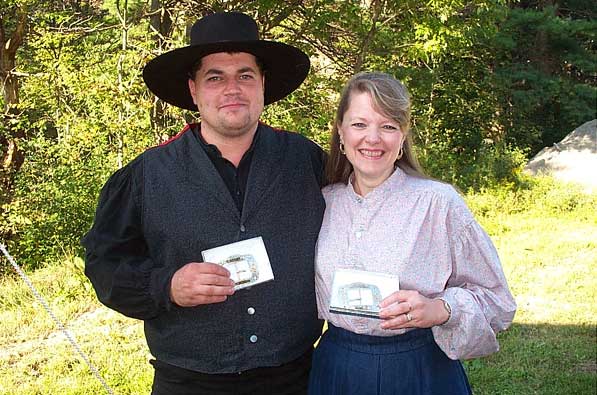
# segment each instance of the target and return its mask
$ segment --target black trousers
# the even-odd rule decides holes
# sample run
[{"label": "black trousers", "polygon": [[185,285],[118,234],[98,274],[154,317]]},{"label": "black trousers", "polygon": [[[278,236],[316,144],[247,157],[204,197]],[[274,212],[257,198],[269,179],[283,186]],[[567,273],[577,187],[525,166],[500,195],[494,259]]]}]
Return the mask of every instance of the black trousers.
[{"label": "black trousers", "polygon": [[306,395],[313,351],[312,349],[295,360],[281,366],[256,368],[239,373],[219,374],[207,374],[188,370],[155,360],[150,361],[155,369],[152,395],[298,395]]}]

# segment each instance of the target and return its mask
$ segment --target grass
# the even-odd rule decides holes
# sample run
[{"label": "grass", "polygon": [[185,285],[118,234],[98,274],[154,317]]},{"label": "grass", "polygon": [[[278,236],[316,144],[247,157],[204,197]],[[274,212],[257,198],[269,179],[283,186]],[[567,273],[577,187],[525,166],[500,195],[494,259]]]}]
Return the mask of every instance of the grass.
[{"label": "grass", "polygon": [[528,192],[491,191],[469,196],[468,202],[493,240],[500,254],[507,278],[518,305],[515,321],[510,329],[499,336],[502,351],[494,355],[464,363],[476,394],[597,394],[596,375],[597,270],[597,196],[583,194],[570,185],[556,184],[546,178]]},{"label": "grass", "polygon": [[[499,335],[501,351],[491,356],[464,362],[475,395],[493,394],[507,395],[556,394],[592,395],[596,393],[597,257],[597,195],[584,195],[573,187],[544,179],[522,189],[504,186],[467,196],[467,202],[494,241],[502,259],[505,272],[518,304],[518,310],[512,328]],[[0,281],[0,394],[101,394],[105,391],[19,278],[5,275]],[[141,323],[112,312],[98,303],[88,282],[82,274],[82,261],[78,258],[68,258],[56,264],[30,273],[33,283],[44,296],[113,389],[117,394],[145,394],[150,392],[152,373]]]},{"label": "grass", "polygon": [[[100,305],[96,298],[90,285],[82,273],[83,262],[78,258],[64,260],[59,264],[40,269],[30,275],[31,279],[38,291],[48,299],[51,308],[59,319],[66,324],[68,330],[110,386],[118,394],[148,394],[153,374],[148,363],[150,356],[144,341],[142,323],[123,316]],[[99,394],[106,393],[101,384],[92,374],[87,366],[41,306],[35,299],[25,284],[18,277],[4,277],[0,282],[0,292],[4,295],[0,302],[0,394]]]}]

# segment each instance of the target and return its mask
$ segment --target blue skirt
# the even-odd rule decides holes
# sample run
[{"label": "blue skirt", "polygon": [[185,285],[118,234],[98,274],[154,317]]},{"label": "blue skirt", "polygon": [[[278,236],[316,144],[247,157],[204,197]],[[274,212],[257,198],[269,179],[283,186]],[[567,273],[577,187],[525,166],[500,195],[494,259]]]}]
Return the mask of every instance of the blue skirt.
[{"label": "blue skirt", "polygon": [[322,337],[314,353],[309,383],[309,395],[468,395],[472,394],[465,372],[460,362],[448,358],[435,342],[430,329],[414,329],[402,335],[383,337],[360,335],[328,324],[328,329]]}]

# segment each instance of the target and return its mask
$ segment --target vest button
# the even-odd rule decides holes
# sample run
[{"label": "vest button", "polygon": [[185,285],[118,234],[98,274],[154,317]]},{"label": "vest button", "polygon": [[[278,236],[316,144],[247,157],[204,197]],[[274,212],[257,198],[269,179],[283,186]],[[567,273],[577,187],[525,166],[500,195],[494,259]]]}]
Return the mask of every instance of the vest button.
[{"label": "vest button", "polygon": [[253,307],[249,307],[247,310],[247,312],[250,316],[251,315],[255,314],[255,309]]},{"label": "vest button", "polygon": [[241,224],[240,226],[240,230],[241,232],[245,232],[246,228],[245,228],[244,224]]},{"label": "vest button", "polygon": [[256,343],[258,339],[259,338],[255,335],[251,335],[249,340],[250,340],[251,343]]}]

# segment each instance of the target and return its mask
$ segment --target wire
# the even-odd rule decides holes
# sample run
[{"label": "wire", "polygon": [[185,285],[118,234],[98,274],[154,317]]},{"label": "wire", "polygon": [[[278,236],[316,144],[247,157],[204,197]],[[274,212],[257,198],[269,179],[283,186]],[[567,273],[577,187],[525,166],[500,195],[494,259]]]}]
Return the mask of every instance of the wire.
[{"label": "wire", "polygon": [[56,325],[63,333],[82,359],[83,359],[90,369],[93,374],[100,382],[109,395],[113,395],[115,394],[100,374],[98,370],[91,362],[87,355],[83,351],[63,324],[54,313],[47,302],[34,286],[27,275],[19,266],[14,259],[8,252],[4,244],[0,243],[0,249],[15,270],[27,285],[37,300],[44,308]]}]

